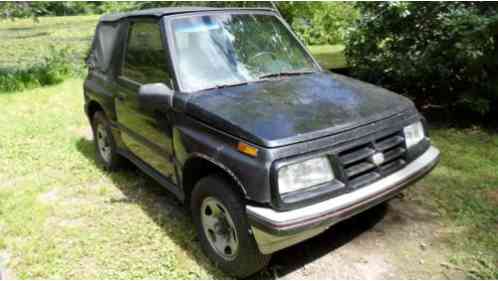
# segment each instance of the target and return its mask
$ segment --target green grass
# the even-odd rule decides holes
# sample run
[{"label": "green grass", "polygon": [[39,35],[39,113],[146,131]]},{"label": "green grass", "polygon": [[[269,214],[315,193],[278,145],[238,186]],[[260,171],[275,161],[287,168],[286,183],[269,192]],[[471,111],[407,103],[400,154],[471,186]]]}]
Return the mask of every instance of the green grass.
[{"label": "green grass", "polygon": [[1,51],[0,56],[0,92],[7,92],[20,91],[37,87],[56,84],[72,76],[77,76],[84,72],[84,65],[83,60],[91,44],[93,34],[98,16],[76,16],[74,17],[41,17],[37,23],[31,19],[6,20],[0,21],[0,46]]},{"label": "green grass", "polygon": [[340,44],[336,45],[326,45],[308,46],[312,54],[317,60],[323,68],[328,69],[340,69],[347,68],[347,64],[346,59],[344,54],[344,50],[345,46]]},{"label": "green grass", "polygon": [[[82,80],[72,79],[58,85],[0,97],[3,112],[0,116],[0,130],[2,134],[0,141],[0,171],[0,255],[6,251],[11,257],[8,264],[19,278],[81,279],[182,278],[224,278],[222,274],[211,266],[202,253],[189,218],[169,195],[150,179],[133,169],[111,174],[102,171],[95,163],[91,136],[82,108]],[[441,243],[449,245],[453,252],[449,263],[464,270],[472,278],[497,278],[498,244],[498,136],[478,129],[464,130],[438,128],[432,130],[432,138],[442,152],[441,164],[430,175],[407,192],[424,207],[437,209],[441,216]]]},{"label": "green grass", "polygon": [[435,143],[442,152],[441,162],[437,169],[425,180],[420,183],[422,187],[418,195],[421,204],[432,206],[440,212],[449,232],[445,241],[449,243],[455,251],[450,261],[465,270],[469,278],[484,279],[498,279],[498,141],[498,135],[494,133],[487,133],[477,128],[472,129],[432,129],[432,136]]},{"label": "green grass", "polygon": [[0,96],[3,112],[0,116],[0,129],[3,133],[0,142],[0,222],[0,255],[6,251],[11,257],[8,263],[18,278],[91,279],[130,279],[141,278],[168,279],[201,278],[206,279],[223,277],[220,272],[213,268],[202,254],[189,218],[169,195],[155,183],[134,170],[111,174],[104,173],[94,162],[94,152],[88,127],[82,108],[82,80],[76,79],[67,81],[57,86],[42,88],[12,95]]},{"label": "green grass", "polygon": [[70,17],[40,17],[37,23],[30,19],[26,19],[6,20],[0,21],[0,51],[0,66],[3,68],[21,68],[29,66],[38,62],[46,56],[50,54],[50,46],[61,48],[69,47],[75,51],[81,60],[89,48],[98,18],[98,16],[72,16]]}]

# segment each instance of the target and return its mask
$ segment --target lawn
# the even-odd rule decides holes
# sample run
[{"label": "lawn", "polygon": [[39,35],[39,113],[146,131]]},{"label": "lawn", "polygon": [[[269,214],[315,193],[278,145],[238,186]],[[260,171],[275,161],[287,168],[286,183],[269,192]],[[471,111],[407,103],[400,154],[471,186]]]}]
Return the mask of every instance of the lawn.
[{"label": "lawn", "polygon": [[45,56],[50,54],[50,46],[61,48],[69,47],[75,51],[80,59],[84,57],[90,45],[98,18],[98,16],[73,16],[69,17],[40,17],[37,23],[31,19],[26,19],[6,20],[0,21],[0,51],[0,64],[1,68],[17,68],[29,66],[39,61]]},{"label": "lawn", "polygon": [[342,69],[347,68],[347,64],[346,59],[344,55],[344,45],[339,44],[335,45],[325,45],[309,46],[310,51],[323,68],[328,69]]},{"label": "lawn", "polygon": [[0,128],[3,133],[0,145],[0,256],[9,257],[8,266],[12,268],[18,278],[83,279],[130,279],[139,278],[170,279],[197,278],[207,279],[223,276],[211,266],[200,252],[190,221],[181,208],[172,208],[176,203],[153,182],[135,170],[109,175],[95,165],[91,136],[82,109],[82,80],[69,80],[57,86],[37,89],[12,95],[0,95],[3,112],[0,118]]},{"label": "lawn", "polygon": [[[13,94],[0,95],[2,110],[0,117],[0,129],[3,133],[0,143],[0,246],[0,256],[8,257],[8,265],[18,278],[82,279],[179,278],[224,278],[222,274],[213,267],[202,254],[189,218],[168,193],[137,170],[130,169],[114,174],[105,173],[95,164],[92,138],[82,108],[82,80],[72,79],[59,85]],[[449,246],[453,251],[448,263],[465,271],[469,277],[497,278],[498,220],[498,136],[478,129],[460,130],[444,128],[433,128],[432,135],[434,142],[442,151],[442,162],[435,171],[408,191],[410,197],[425,208],[437,210],[443,226],[440,243]]]}]

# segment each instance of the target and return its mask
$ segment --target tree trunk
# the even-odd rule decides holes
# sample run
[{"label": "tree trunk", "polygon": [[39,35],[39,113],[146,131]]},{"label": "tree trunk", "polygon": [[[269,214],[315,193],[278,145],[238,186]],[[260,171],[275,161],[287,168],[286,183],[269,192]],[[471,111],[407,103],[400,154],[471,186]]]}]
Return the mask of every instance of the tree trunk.
[{"label": "tree trunk", "polygon": [[498,64],[495,62],[498,62],[498,33],[496,33],[493,37],[494,44],[494,48],[492,56],[492,60],[493,62],[491,66],[491,73],[489,73],[493,76],[497,76],[498,74]]},{"label": "tree trunk", "polygon": [[497,33],[493,36],[494,46],[494,50],[497,54],[498,52],[498,30]]}]

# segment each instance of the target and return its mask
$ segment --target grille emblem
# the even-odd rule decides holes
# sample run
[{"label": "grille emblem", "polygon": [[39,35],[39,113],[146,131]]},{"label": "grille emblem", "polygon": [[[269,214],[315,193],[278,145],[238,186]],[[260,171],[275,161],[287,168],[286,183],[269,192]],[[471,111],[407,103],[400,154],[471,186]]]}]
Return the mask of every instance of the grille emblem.
[{"label": "grille emblem", "polygon": [[376,153],[371,156],[371,161],[377,166],[379,166],[383,164],[385,160],[385,158],[383,153]]}]

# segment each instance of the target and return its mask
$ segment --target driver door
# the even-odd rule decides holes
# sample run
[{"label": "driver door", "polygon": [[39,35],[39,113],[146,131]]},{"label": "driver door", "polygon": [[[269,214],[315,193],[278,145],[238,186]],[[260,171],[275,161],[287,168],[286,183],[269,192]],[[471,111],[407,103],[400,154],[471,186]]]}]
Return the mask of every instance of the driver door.
[{"label": "driver door", "polygon": [[123,142],[130,153],[147,165],[153,168],[163,176],[169,179],[172,183],[176,183],[172,151],[170,114],[169,109],[160,110],[153,112],[147,112],[140,109],[138,105],[138,92],[141,85],[145,84],[162,82],[169,86],[170,76],[166,54],[163,44],[159,22],[150,20],[139,20],[130,22],[129,26],[127,42],[124,52],[120,74],[117,78],[117,92],[115,100],[117,119],[120,128]]}]

